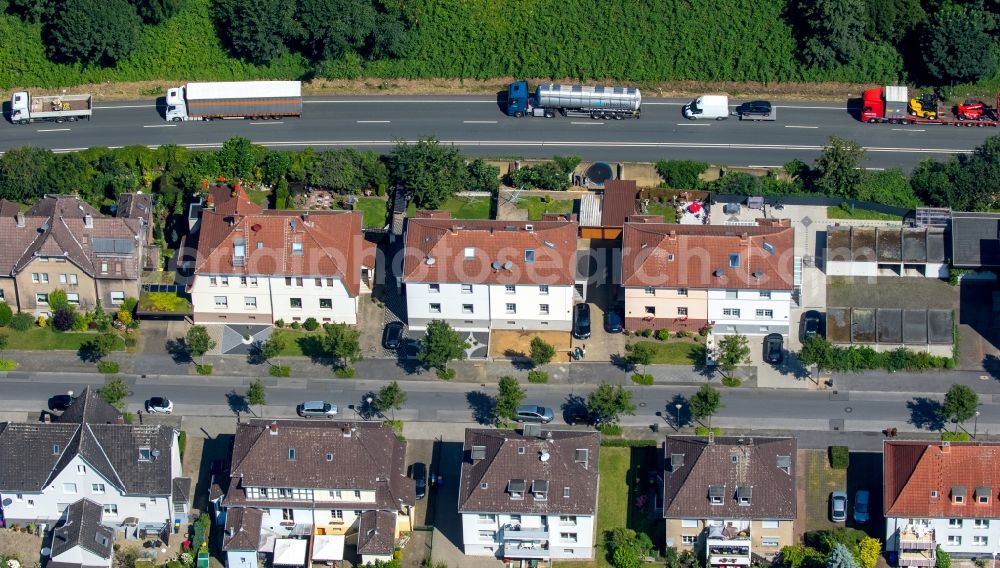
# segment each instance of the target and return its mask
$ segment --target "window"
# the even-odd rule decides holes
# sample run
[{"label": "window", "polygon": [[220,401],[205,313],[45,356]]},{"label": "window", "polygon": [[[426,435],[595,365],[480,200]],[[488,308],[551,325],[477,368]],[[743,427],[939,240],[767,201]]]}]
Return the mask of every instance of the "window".
[{"label": "window", "polygon": [[480,530],[478,532],[480,540],[484,540],[493,541],[495,538],[495,531],[485,530]]},{"label": "window", "polygon": [[282,508],[282,521],[294,521],[294,514],[292,509],[288,508]]},{"label": "window", "polygon": [[475,248],[473,247],[465,247],[464,250],[464,258],[467,259],[473,259],[475,256]]},{"label": "window", "polygon": [[109,267],[108,263],[106,262],[102,262],[101,265],[101,272],[104,273],[108,273]]},{"label": "window", "polygon": [[441,313],[441,304],[439,303],[430,303],[429,306],[429,311],[432,313]]},{"label": "window", "polygon": [[259,250],[263,249],[263,245],[264,245],[263,241],[257,241],[256,246],[257,249]]},{"label": "window", "polygon": [[330,514],[332,519],[343,519],[343,511],[341,510],[331,510]]},{"label": "window", "polygon": [[285,285],[288,286],[292,286],[292,278],[290,277],[286,277],[285,280]]},{"label": "window", "polygon": [[535,251],[532,249],[526,249],[524,252],[524,259],[526,263],[535,263]]},{"label": "window", "polygon": [[948,526],[951,528],[962,528],[963,524],[963,520],[958,518],[951,518],[948,522]]},{"label": "window", "polygon": [[771,291],[768,291],[763,290],[759,291],[759,297],[765,299],[770,299],[771,297]]},{"label": "window", "polygon": [[577,533],[572,533],[564,532],[560,534],[560,539],[564,542],[577,543]]},{"label": "window", "polygon": [[104,515],[117,515],[118,513],[117,504],[105,504],[103,508]]},{"label": "window", "polygon": [[151,461],[152,456],[150,448],[144,447],[139,449],[139,461],[146,462]]},{"label": "window", "polygon": [[48,302],[48,294],[46,293],[36,293],[36,303],[41,304],[47,304]]},{"label": "window", "polygon": [[78,283],[78,275],[76,274],[68,274],[69,284],[72,285],[77,285]]},{"label": "window", "polygon": [[655,288],[653,287],[646,287],[644,291],[645,295],[655,295]]},{"label": "window", "polygon": [[124,302],[125,297],[125,293],[122,291],[112,291],[110,295],[111,300],[112,304],[120,304]]},{"label": "window", "polygon": [[688,316],[688,308],[686,307],[678,307],[677,310],[677,315],[685,317]]},{"label": "window", "polygon": [[646,314],[651,316],[655,316],[656,312],[656,310],[655,306],[645,306],[645,312]]},{"label": "window", "polygon": [[472,285],[470,284],[463,284],[462,283],[461,288],[462,293],[466,294],[470,294],[473,292]]},{"label": "window", "polygon": [[515,314],[516,312],[516,304],[512,303],[506,303],[505,305],[505,309],[507,314]]},{"label": "window", "polygon": [[947,540],[948,545],[956,546],[960,546],[962,543],[962,537],[959,535],[948,535]]},{"label": "window", "polygon": [[686,288],[679,288],[677,291],[677,295],[680,296],[687,297],[688,295],[688,289]]},{"label": "window", "polygon": [[[78,475],[85,475],[87,470],[85,465],[81,464],[77,466],[77,471]],[[58,454],[60,452],[54,452],[54,454]],[[55,447],[58,448],[58,446]]]},{"label": "window", "polygon": [[241,276],[240,279],[240,286],[247,286],[248,282],[247,277],[245,276]]},{"label": "window", "polygon": [[292,245],[292,254],[299,255],[303,254],[303,243],[301,242],[293,242]]},{"label": "window", "polygon": [[332,309],[332,299],[328,298],[320,298],[319,301],[319,305],[320,309]]},{"label": "window", "polygon": [[92,494],[105,494],[106,490],[105,484],[100,483],[92,484]]},{"label": "window", "polygon": [[257,305],[256,297],[251,297],[247,296],[249,297],[245,297],[245,307],[247,308],[251,308],[256,309]]},{"label": "window", "polygon": [[40,278],[39,273],[32,273],[31,278],[32,276],[32,282],[34,283],[38,283],[40,282]]},{"label": "window", "polygon": [[989,520],[987,519],[975,519],[974,522],[974,528],[988,529],[989,527]]},{"label": "window", "polygon": [[6,302],[5,301],[5,293],[3,289],[1,287],[0,290],[0,301]]},{"label": "window", "polygon": [[544,295],[550,294],[549,293],[549,286],[547,285],[539,285],[539,294]]},{"label": "window", "polygon": [[49,277],[48,273],[41,273],[41,282],[44,283],[48,283],[49,281]]},{"label": "window", "polygon": [[428,284],[428,289],[430,293],[439,293],[440,291],[440,285],[438,284]]},{"label": "window", "polygon": [[513,294],[516,293],[516,286],[514,285],[505,285],[505,293],[509,294]]},{"label": "window", "polygon": [[473,304],[463,304],[462,307],[462,313],[466,314],[470,314],[474,313],[474,311]]},{"label": "window", "polygon": [[296,281],[295,284],[298,287],[303,287],[304,285],[304,279],[300,277],[298,277],[294,280]]},{"label": "window", "polygon": [[775,529],[779,528],[780,521],[776,520],[761,520],[761,529]]},{"label": "window", "polygon": [[215,296],[214,299],[216,308],[228,308],[228,301],[227,296]]},{"label": "window", "polygon": [[[295,448],[288,448],[288,460],[291,461],[295,461],[296,459],[296,452]],[[279,496],[281,497],[285,497],[286,495],[281,493],[284,491],[288,491],[286,490],[280,490],[279,488]]]},{"label": "window", "polygon": [[67,293],[67,301],[69,304],[78,305],[80,304],[80,297],[79,293]]},{"label": "window", "polygon": [[77,487],[75,483],[63,483],[63,492],[66,494],[77,494]]},{"label": "window", "polygon": [[725,293],[725,298],[728,299],[736,299],[738,298],[738,294],[737,290],[726,290]]},{"label": "window", "polygon": [[361,497],[361,491],[359,490],[355,490],[354,493],[354,498],[356,499],[360,499]]},{"label": "window", "polygon": [[290,308],[295,309],[302,309],[302,299],[300,298],[290,298]]},{"label": "window", "polygon": [[479,523],[491,523],[495,522],[495,516],[491,514],[479,514],[478,519]]},{"label": "window", "polygon": [[67,276],[64,272],[59,275],[59,280],[60,284],[67,284]]},{"label": "window", "polygon": [[739,253],[730,253],[729,256],[729,268],[740,268],[740,257]]},{"label": "window", "polygon": [[540,314],[543,315],[549,315],[549,304],[540,304],[539,306]]},{"label": "window", "polygon": [[566,526],[564,525],[575,526],[577,523],[576,516],[560,516],[559,521],[560,524]]},{"label": "window", "polygon": [[229,286],[229,280],[228,276],[223,276],[222,275],[220,284],[223,286]]},{"label": "window", "polygon": [[740,309],[730,308],[723,308],[723,315],[732,317],[736,318],[740,318]]},{"label": "window", "polygon": [[761,542],[762,546],[767,547],[778,547],[780,543],[780,539],[777,537],[762,537]]},{"label": "window", "polygon": [[691,545],[695,544],[697,537],[694,535],[682,535],[681,540],[682,544]]},{"label": "window", "polygon": [[767,309],[757,309],[756,312],[756,317],[758,318],[773,319],[773,310]]},{"label": "window", "polygon": [[681,519],[681,528],[697,528],[699,522],[695,519]]},{"label": "window", "polygon": [[973,546],[987,546],[988,542],[988,536],[977,535],[973,536],[973,540],[972,542]]},{"label": "window", "polygon": [[143,502],[139,503],[139,505],[140,511],[146,511],[147,509],[147,503]]},{"label": "window", "polygon": [[26,506],[29,508],[33,508],[35,507],[35,503],[33,499],[28,499],[26,502]]},{"label": "window", "polygon": [[332,278],[326,278],[326,285],[327,287],[331,287],[334,286],[334,279]]},{"label": "window", "polygon": [[317,287],[322,287],[323,285],[323,283],[322,278],[315,278],[314,281],[314,285]]}]

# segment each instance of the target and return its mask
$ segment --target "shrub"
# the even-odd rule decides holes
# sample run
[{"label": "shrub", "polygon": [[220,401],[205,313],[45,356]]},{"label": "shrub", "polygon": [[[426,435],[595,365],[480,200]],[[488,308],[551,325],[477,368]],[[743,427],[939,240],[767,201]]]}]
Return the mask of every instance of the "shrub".
[{"label": "shrub", "polygon": [[133,323],[133,318],[131,310],[127,310],[123,307],[116,313],[116,317],[119,322],[123,325],[127,327]]},{"label": "shrub", "polygon": [[285,327],[285,323],[283,319],[279,319],[274,322],[274,325],[278,328],[283,328]]},{"label": "shrub", "polygon": [[635,373],[631,376],[631,380],[635,383],[641,385],[654,385],[654,378],[652,374],[644,373]]},{"label": "shrub", "polygon": [[742,380],[740,378],[733,376],[724,376],[721,381],[724,386],[729,387],[738,387],[742,384]]},{"label": "shrub", "polygon": [[600,444],[603,447],[658,447],[658,441],[654,439],[639,439],[617,438],[602,438]]},{"label": "shrub", "polygon": [[0,372],[12,371],[16,369],[18,364],[15,361],[7,359],[0,359]]},{"label": "shrub", "polygon": [[941,437],[941,441],[970,441],[970,435],[966,432],[942,432]]},{"label": "shrub", "polygon": [[690,331],[684,330],[680,330],[675,333],[675,337],[678,338],[684,338],[691,337],[692,333]]},{"label": "shrub", "polygon": [[699,185],[699,176],[708,169],[709,164],[702,162],[686,160],[660,160],[655,165],[656,171],[663,179],[666,186],[671,188],[680,189],[696,189]]},{"label": "shrub", "polygon": [[49,319],[44,316],[39,316],[36,321],[36,325],[43,328],[47,326],[48,320]]},{"label": "shrub", "polygon": [[269,368],[269,375],[276,377],[290,377],[290,367],[286,365],[274,365]]},{"label": "shrub", "polygon": [[138,305],[139,301],[136,297],[127,297],[123,302],[121,309],[126,311],[130,313],[134,313]]},{"label": "shrub", "polygon": [[669,338],[669,330],[665,329],[661,329],[656,332],[656,338],[660,340],[661,341],[667,341]]},{"label": "shrub", "polygon": [[437,375],[439,379],[445,380],[449,380],[453,379],[456,375],[455,369],[451,368],[443,368],[437,370]]},{"label": "shrub", "polygon": [[651,329],[643,329],[637,333],[643,337],[647,337],[645,338],[651,337],[653,333]]},{"label": "shrub", "polygon": [[829,459],[831,468],[845,470],[849,467],[849,446],[829,446]]},{"label": "shrub", "polygon": [[354,378],[356,370],[352,367],[339,367],[334,370],[334,373],[337,378]]},{"label": "shrub", "polygon": [[53,328],[61,332],[65,332],[73,329],[76,316],[75,310],[70,307],[62,307],[55,312],[51,321]]},{"label": "shrub", "polygon": [[211,375],[213,372],[213,365],[209,364],[196,364],[196,370],[199,375]]},{"label": "shrub", "polygon": [[178,446],[181,457],[183,459],[186,447],[186,437],[187,439],[186,431],[181,430],[178,434]]},{"label": "shrub", "polygon": [[308,331],[314,331],[319,328],[319,324],[317,320],[312,317],[308,317],[303,324],[303,328]]},{"label": "shrub", "polygon": [[98,372],[105,374],[117,374],[120,370],[120,366],[118,362],[112,361],[101,361],[96,364]]},{"label": "shrub", "polygon": [[721,427],[714,427],[710,428],[703,426],[699,426],[695,428],[695,435],[700,436],[707,436],[711,432],[715,436],[721,436]]},{"label": "shrub", "polygon": [[528,371],[528,379],[529,383],[538,384],[548,383],[548,373],[544,371],[534,370]]},{"label": "shrub", "polygon": [[298,330],[302,327],[301,324],[297,321],[293,321],[290,326],[290,328],[294,330]]},{"label": "shrub", "polygon": [[0,327],[4,327],[9,325],[13,316],[13,313],[9,305],[5,302],[0,302]]},{"label": "shrub", "polygon": [[599,425],[597,429],[605,436],[618,436],[622,435],[623,431],[623,427],[617,424],[608,423],[604,423]]}]

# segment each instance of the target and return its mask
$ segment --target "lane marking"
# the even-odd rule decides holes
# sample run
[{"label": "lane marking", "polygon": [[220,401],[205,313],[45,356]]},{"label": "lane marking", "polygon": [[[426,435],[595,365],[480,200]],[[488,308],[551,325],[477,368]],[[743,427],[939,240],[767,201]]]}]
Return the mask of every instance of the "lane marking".
[{"label": "lane marking", "polygon": [[898,128],[893,128],[892,131],[914,132],[924,132],[927,130],[925,129],[920,129]]},{"label": "lane marking", "polygon": [[703,126],[707,127],[712,125],[710,123],[688,122],[686,123],[676,123],[677,126]]},{"label": "lane marking", "polygon": [[604,122],[590,121],[571,121],[571,124],[578,125],[601,125],[605,124]]},{"label": "lane marking", "polygon": [[498,122],[499,121],[493,120],[463,120],[464,125],[465,124],[497,124]]},{"label": "lane marking", "polygon": [[770,165],[751,165],[753,164],[746,166],[749,168],[773,169],[776,169],[781,168],[784,166]]},{"label": "lane marking", "polygon": [[885,171],[885,168],[881,167],[866,167],[865,170],[874,171]]},{"label": "lane marking", "polygon": [[388,120],[387,120],[357,120],[356,123],[361,124],[387,124],[392,122]]},{"label": "lane marking", "polygon": [[251,122],[248,124],[253,125],[277,125],[284,124],[283,121],[268,121],[266,122]]},{"label": "lane marking", "polygon": [[68,128],[58,128],[56,129],[38,129],[37,132],[54,132],[69,131],[72,129]]},{"label": "lane marking", "polygon": [[806,129],[817,129],[820,127],[816,126],[810,126],[788,125],[784,125],[785,128]]},{"label": "lane marking", "polygon": [[171,127],[175,127],[178,125],[174,124],[162,124],[158,125],[144,125],[143,128],[160,128]]}]

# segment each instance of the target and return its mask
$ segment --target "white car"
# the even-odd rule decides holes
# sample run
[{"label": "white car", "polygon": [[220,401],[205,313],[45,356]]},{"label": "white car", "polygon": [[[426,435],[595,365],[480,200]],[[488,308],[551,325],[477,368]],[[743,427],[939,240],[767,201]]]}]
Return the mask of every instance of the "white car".
[{"label": "white car", "polygon": [[153,397],[145,402],[145,410],[149,413],[161,413],[170,414],[173,410],[173,404],[169,399],[162,397]]}]

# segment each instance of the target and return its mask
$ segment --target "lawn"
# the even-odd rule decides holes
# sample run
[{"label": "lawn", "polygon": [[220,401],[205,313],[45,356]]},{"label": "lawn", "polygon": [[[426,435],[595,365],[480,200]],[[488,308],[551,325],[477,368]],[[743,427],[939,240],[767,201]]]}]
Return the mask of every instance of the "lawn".
[{"label": "lawn", "polygon": [[902,220],[902,216],[888,214],[857,208],[848,209],[840,206],[831,206],[827,208],[827,218],[834,220],[875,220],[898,221]]},{"label": "lawn", "polygon": [[140,295],[137,311],[144,313],[156,312],[165,313],[190,314],[193,310],[192,305],[189,300],[183,298],[172,292],[148,292],[142,291]]},{"label": "lawn", "polygon": [[[24,331],[12,331],[7,333],[8,341],[7,349],[16,350],[68,350],[75,351],[80,349],[82,345],[97,337],[97,333],[73,332],[58,332],[48,327],[42,328],[37,327]],[[124,350],[124,341],[119,340],[115,350]]]},{"label": "lawn", "polygon": [[[492,199],[485,197],[457,197],[449,197],[445,202],[438,207],[437,210],[451,212],[452,218],[461,219],[491,219]],[[407,211],[407,217],[413,217],[416,210],[415,204],[411,203]]]},{"label": "lawn", "polygon": [[269,197],[272,193],[269,191],[251,190],[247,190],[247,195],[250,201],[266,209],[268,206]]},{"label": "lawn", "polygon": [[805,531],[819,530],[832,528],[838,525],[829,520],[829,497],[831,492],[835,490],[846,490],[846,470],[834,470],[830,468],[827,450],[803,450],[805,465],[804,477],[806,488],[805,492],[807,513],[805,527]]},{"label": "lawn", "polygon": [[691,339],[680,339],[672,338],[666,342],[645,340],[638,342],[652,345],[655,351],[651,364],[692,365],[702,365],[705,361],[705,348],[704,343],[696,342]]},{"label": "lawn", "polygon": [[665,223],[677,223],[677,212],[676,207],[670,204],[662,204],[655,201],[651,201],[648,205],[646,214],[651,215],[662,215]]},{"label": "lawn", "polygon": [[319,357],[323,357],[323,352],[322,339],[325,334],[324,330],[320,328],[314,331],[310,332],[303,329],[297,330],[286,328],[280,329],[275,329],[273,334],[277,336],[282,337],[285,341],[284,349],[280,352],[279,357],[283,356],[287,357],[291,356],[298,357],[302,356]]},{"label": "lawn", "polygon": [[535,221],[541,220],[544,213],[568,213],[573,212],[574,200],[564,199],[554,199],[550,198],[547,202],[541,197],[528,196],[519,198],[516,207],[520,209],[526,209],[528,212],[528,220]]},{"label": "lawn", "polygon": [[366,228],[375,228],[380,229],[386,226],[387,212],[387,200],[377,197],[359,197],[357,202],[356,209],[363,212],[363,226]]}]

